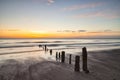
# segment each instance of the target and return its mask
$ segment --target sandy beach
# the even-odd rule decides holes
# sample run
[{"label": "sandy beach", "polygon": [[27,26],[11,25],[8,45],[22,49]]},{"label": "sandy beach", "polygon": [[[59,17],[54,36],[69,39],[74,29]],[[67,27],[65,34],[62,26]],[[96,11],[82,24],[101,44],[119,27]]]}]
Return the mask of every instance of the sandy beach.
[{"label": "sandy beach", "polygon": [[[95,51],[88,52],[88,68],[90,72],[91,73],[87,74],[81,70],[79,71],[81,72],[75,72],[74,69],[74,59],[72,63],[73,64],[68,64],[67,59],[65,63],[62,63],[58,61],[49,61],[41,57],[38,58],[40,59],[32,58],[32,57],[25,60],[19,61],[21,60],[11,59],[5,60],[0,63],[0,80],[119,80],[120,78],[120,49],[116,49],[112,50],[108,50],[100,51],[93,52]],[[37,55],[35,56],[40,56],[38,55]],[[80,64],[81,66],[81,61]]]}]

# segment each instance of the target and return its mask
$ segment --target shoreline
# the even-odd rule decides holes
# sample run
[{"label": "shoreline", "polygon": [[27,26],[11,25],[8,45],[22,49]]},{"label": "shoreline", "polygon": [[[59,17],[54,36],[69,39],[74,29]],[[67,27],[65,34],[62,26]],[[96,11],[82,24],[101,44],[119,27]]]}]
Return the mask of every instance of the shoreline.
[{"label": "shoreline", "polygon": [[119,80],[120,78],[120,72],[119,74],[120,68],[119,69],[120,63],[119,64],[120,59],[120,49],[112,49],[112,50],[94,51],[89,51],[88,54],[88,68],[90,72],[91,73],[87,74],[82,71],[78,72],[74,72],[74,62],[72,62],[72,65],[71,65],[67,63],[62,63],[54,61],[49,61],[45,60],[40,57],[39,60],[35,59],[36,58],[31,58],[24,61],[23,62],[14,60],[15,59],[7,60],[3,63],[0,63],[0,80]]}]

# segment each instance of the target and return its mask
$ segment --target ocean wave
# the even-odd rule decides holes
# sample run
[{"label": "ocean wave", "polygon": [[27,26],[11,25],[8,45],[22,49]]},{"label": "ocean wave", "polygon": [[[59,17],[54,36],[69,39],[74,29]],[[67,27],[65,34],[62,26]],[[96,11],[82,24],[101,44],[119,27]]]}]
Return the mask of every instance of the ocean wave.
[{"label": "ocean wave", "polygon": [[[42,50],[30,50],[32,51],[28,50],[30,51],[23,51],[11,52],[0,53],[0,55],[6,55],[13,54],[26,53],[31,52],[35,52],[44,51]],[[54,48],[51,50],[58,50],[71,49],[76,49],[74,48]]]},{"label": "ocean wave", "polygon": [[[71,42],[76,42],[74,41],[23,41],[21,42],[12,42],[15,43],[59,43],[68,42],[66,43]],[[0,43],[1,44],[9,44],[7,43]]]},{"label": "ocean wave", "polygon": [[14,46],[0,46],[0,48],[13,48],[26,47],[34,47],[36,45],[16,45]]},{"label": "ocean wave", "polygon": [[31,51],[25,51],[13,52],[1,53],[0,54],[1,55],[14,54],[22,53],[33,52],[37,52],[42,50],[33,50]]},{"label": "ocean wave", "polygon": [[[65,46],[77,46],[90,45],[96,45],[94,46],[99,45],[97,46],[102,45],[106,45],[104,46],[108,45],[115,46],[120,46],[120,42],[108,42],[96,43],[98,42],[94,43],[76,43],[78,42],[74,43],[57,43],[49,44],[41,42],[41,44],[38,42],[35,42],[39,44],[29,44],[23,45],[19,44],[9,45],[2,45],[4,44],[0,45],[0,48],[13,48],[26,47],[32,47],[40,45],[44,45],[42,46],[46,45],[50,47],[54,47]],[[26,42],[22,42],[20,43],[24,43]],[[59,42],[58,40],[57,42]],[[28,43],[28,42],[27,41],[27,43]]]}]

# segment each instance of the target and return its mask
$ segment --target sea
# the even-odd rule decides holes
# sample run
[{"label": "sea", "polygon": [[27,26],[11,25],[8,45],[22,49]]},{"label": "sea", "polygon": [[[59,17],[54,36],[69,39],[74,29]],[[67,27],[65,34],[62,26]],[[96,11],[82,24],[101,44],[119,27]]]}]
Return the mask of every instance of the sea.
[{"label": "sea", "polygon": [[[120,39],[0,39],[0,61],[6,60],[9,59],[14,59],[18,60],[32,58],[30,59],[34,58],[43,57],[45,59],[54,60],[55,58],[55,53],[58,52],[65,51],[67,55],[68,54],[81,54],[82,52],[82,48],[85,47],[86,47],[88,52],[91,51],[98,51],[105,50],[120,49]],[[42,47],[39,47],[39,45],[43,45],[42,46],[46,45],[48,49],[48,50],[52,49],[53,51],[53,56],[51,57],[50,58],[49,51],[46,52],[47,51],[44,51]]]}]

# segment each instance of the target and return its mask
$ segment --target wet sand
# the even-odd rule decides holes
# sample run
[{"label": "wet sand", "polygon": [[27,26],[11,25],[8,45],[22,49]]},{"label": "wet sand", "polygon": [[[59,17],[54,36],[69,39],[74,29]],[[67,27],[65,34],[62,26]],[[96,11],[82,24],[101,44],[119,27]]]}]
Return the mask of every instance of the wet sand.
[{"label": "wet sand", "polygon": [[6,60],[5,61],[0,63],[0,80],[120,80],[120,49],[114,49],[116,50],[111,50],[92,52],[88,52],[88,68],[90,72],[91,73],[87,74],[81,70],[80,72],[74,72],[74,63],[73,61],[71,65],[66,62],[67,63],[61,63],[58,61],[49,61],[41,57],[39,57],[39,60],[34,58],[30,58],[23,61],[19,61],[14,59],[10,59]]}]

